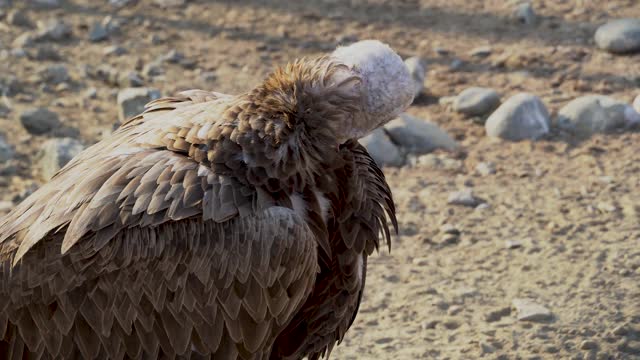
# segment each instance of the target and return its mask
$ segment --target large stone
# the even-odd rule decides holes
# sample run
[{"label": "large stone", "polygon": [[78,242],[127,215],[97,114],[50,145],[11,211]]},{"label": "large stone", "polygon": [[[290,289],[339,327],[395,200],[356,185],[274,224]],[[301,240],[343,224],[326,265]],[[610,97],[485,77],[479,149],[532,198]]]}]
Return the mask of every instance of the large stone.
[{"label": "large stone", "polygon": [[24,128],[32,135],[44,135],[61,126],[61,123],[57,114],[45,108],[32,108],[21,113],[20,120]]},{"label": "large stone", "polygon": [[425,60],[417,56],[413,56],[405,60],[405,64],[409,70],[413,80],[414,84],[414,97],[418,97],[422,92],[424,87],[424,83],[426,76],[427,68]]},{"label": "large stone", "polygon": [[50,180],[52,177],[74,157],[84,149],[84,147],[78,140],[70,138],[54,138],[46,141],[43,145],[37,157],[41,176],[46,181]]},{"label": "large stone", "polygon": [[586,95],[573,100],[560,109],[558,113],[557,122],[558,126],[580,137],[586,138],[595,133],[609,132],[618,128],[624,127],[627,123],[625,112],[631,106],[607,96],[601,95]]},{"label": "large stone", "polygon": [[500,95],[494,90],[489,88],[475,87],[471,87],[462,91],[454,100],[452,104],[453,110],[464,114],[468,116],[482,116],[487,114],[496,109],[500,102]]},{"label": "large stone", "polygon": [[376,129],[370,134],[359,140],[360,143],[364,146],[375,161],[379,166],[383,166],[387,165],[392,166],[402,166],[404,162],[404,157],[400,150],[389,138],[383,129]]},{"label": "large stone", "polygon": [[123,122],[133,116],[140,114],[144,109],[144,107],[147,103],[160,97],[160,93],[158,90],[147,88],[126,88],[118,92],[117,101],[119,108],[119,120]]},{"label": "large stone", "polygon": [[450,150],[457,148],[458,144],[443,130],[436,125],[428,121],[403,113],[397,118],[389,122],[384,127],[388,135],[394,143],[405,149],[410,153],[421,154],[427,153],[439,148]]},{"label": "large stone", "polygon": [[542,101],[537,96],[525,93],[520,93],[511,97],[498,108],[487,120],[485,124],[485,129],[488,136],[514,141],[526,139],[536,139],[541,137],[548,133],[550,129],[550,124],[549,113]]},{"label": "large stone", "polygon": [[640,51],[640,19],[619,19],[617,20],[613,20],[599,27],[595,34],[595,41],[598,47],[607,51],[614,53],[630,53]]}]

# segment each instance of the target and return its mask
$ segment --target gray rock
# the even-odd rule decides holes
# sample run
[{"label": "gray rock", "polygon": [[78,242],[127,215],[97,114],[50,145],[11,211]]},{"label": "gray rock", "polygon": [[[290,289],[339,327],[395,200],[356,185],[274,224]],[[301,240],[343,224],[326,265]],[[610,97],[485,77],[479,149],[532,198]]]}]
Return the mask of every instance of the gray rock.
[{"label": "gray rock", "polygon": [[136,0],[109,0],[109,4],[112,6],[117,7],[123,7],[128,5],[132,5],[138,1]]},{"label": "gray rock", "polygon": [[2,163],[6,162],[11,159],[15,156],[15,151],[13,146],[7,143],[4,135],[0,133],[0,163]]},{"label": "gray rock", "polygon": [[581,350],[593,350],[598,348],[598,343],[592,340],[584,340],[579,346]]},{"label": "gray rock", "polygon": [[126,54],[128,51],[124,47],[116,45],[110,45],[112,46],[108,46],[103,49],[103,54],[106,56],[120,56]]},{"label": "gray rock", "polygon": [[487,114],[496,109],[500,103],[500,95],[494,90],[489,88],[475,87],[471,87],[462,91],[454,100],[452,106],[454,111],[462,113],[468,116],[482,116]]},{"label": "gray rock", "polygon": [[63,60],[57,49],[53,45],[49,44],[40,44],[28,54],[31,59],[39,61],[58,61]]},{"label": "gray rock", "polygon": [[366,149],[379,166],[383,166],[387,165],[392,166],[402,166],[404,162],[404,158],[402,153],[397,147],[389,138],[383,129],[377,129],[358,141],[366,148]]},{"label": "gray rock", "polygon": [[449,194],[448,198],[447,203],[453,205],[457,205],[471,207],[475,207],[484,202],[483,200],[479,198],[474,195],[472,189],[466,187],[465,189],[451,193]]},{"label": "gray rock", "polygon": [[153,0],[153,2],[157,5],[164,7],[175,7],[184,5],[186,2],[186,0]]},{"label": "gray rock", "polygon": [[426,76],[427,68],[426,61],[417,56],[413,56],[405,60],[405,64],[409,70],[414,82],[414,97],[417,97],[423,91],[424,87],[424,83]]},{"label": "gray rock", "polygon": [[37,35],[39,41],[59,41],[67,39],[71,34],[71,28],[65,23],[61,20],[57,19],[50,19],[45,21],[38,21],[37,25],[38,29]]},{"label": "gray rock", "polygon": [[512,305],[515,309],[517,314],[517,318],[519,321],[523,321],[542,322],[547,321],[552,319],[552,313],[547,308],[537,303],[530,299],[521,298],[517,298],[512,300]]},{"label": "gray rock", "polygon": [[487,120],[485,124],[485,129],[488,136],[514,141],[526,139],[537,139],[548,133],[550,128],[550,124],[549,113],[542,101],[537,96],[525,93],[520,93],[511,97],[498,108]]},{"label": "gray rock", "polygon": [[97,22],[93,24],[89,33],[89,40],[92,42],[97,42],[102,41],[107,39],[109,35],[109,33],[107,29],[103,24],[102,22]]},{"label": "gray rock", "polygon": [[[22,58],[26,56],[27,56],[27,54],[25,50],[21,48],[15,48],[10,50],[10,55],[16,58]],[[4,55],[3,58],[4,60]]]},{"label": "gray rock", "polygon": [[70,79],[67,67],[63,64],[57,64],[49,66],[40,71],[40,78],[45,82],[51,84],[58,84],[69,81]]},{"label": "gray rock", "polygon": [[70,138],[57,138],[47,140],[43,145],[37,157],[37,161],[43,180],[48,181],[63,167],[74,157],[84,149],[84,147],[78,140]]},{"label": "gray rock", "polygon": [[508,240],[506,241],[505,242],[505,248],[508,249],[516,249],[522,247],[522,243],[520,241],[516,240]]},{"label": "gray rock", "polygon": [[185,58],[184,54],[181,53],[174,49],[172,49],[167,53],[159,58],[159,61],[177,64],[184,60]]},{"label": "gray rock", "polygon": [[144,85],[144,81],[136,71],[129,71],[127,72],[119,72],[117,82],[118,86],[127,87],[140,87]]},{"label": "gray rock", "polygon": [[616,53],[631,53],[640,51],[640,19],[619,19],[617,20],[613,20],[599,27],[595,33],[595,42],[598,47],[609,52]]},{"label": "gray rock", "polygon": [[482,355],[485,355],[494,353],[496,350],[496,348],[487,342],[482,341],[479,343],[480,349],[480,351]]},{"label": "gray rock", "polygon": [[16,76],[12,75],[7,75],[0,78],[0,92],[2,96],[7,96],[11,97],[16,95],[22,91],[22,85],[20,81]]},{"label": "gray rock", "polygon": [[96,99],[98,96],[97,90],[95,87],[91,87],[86,90],[84,96],[89,99]]},{"label": "gray rock", "polygon": [[7,17],[7,21],[10,25],[14,26],[29,27],[33,26],[32,22],[31,21],[24,11],[21,10],[21,9],[17,9],[10,12]]},{"label": "gray rock", "polygon": [[492,52],[493,50],[491,46],[480,46],[482,47],[477,47],[473,49],[469,52],[469,55],[473,57],[482,58],[488,57]]},{"label": "gray rock", "polygon": [[601,95],[586,95],[573,100],[559,110],[557,120],[557,125],[562,128],[578,136],[585,138],[590,136],[595,133],[610,132],[618,128],[624,127],[627,123],[627,118],[624,112],[631,106],[607,96]]},{"label": "gray rock", "polygon": [[62,125],[57,114],[45,108],[32,108],[21,113],[19,118],[23,126],[30,134],[37,135],[43,135]]},{"label": "gray rock", "polygon": [[9,114],[10,114],[12,109],[5,103],[0,103],[0,118],[5,117]]},{"label": "gray rock", "polygon": [[[627,128],[628,127],[634,127],[640,125],[640,113],[636,108],[635,106],[626,106],[625,109],[624,114]],[[638,99],[637,97],[636,102]]]},{"label": "gray rock", "polygon": [[531,25],[535,24],[537,17],[533,8],[530,3],[522,3],[517,6],[515,10],[515,16],[518,21],[522,23],[527,25]]},{"label": "gray rock", "polygon": [[504,307],[494,310],[493,310],[486,314],[484,318],[486,322],[493,322],[500,321],[501,318],[508,316],[511,314],[511,307]]},{"label": "gray rock", "polygon": [[119,107],[119,120],[123,122],[133,116],[140,114],[144,109],[144,107],[147,103],[160,97],[160,93],[158,90],[147,88],[125,88],[127,89],[120,90],[117,95],[117,103]]},{"label": "gray rock", "polygon": [[215,72],[211,71],[204,71],[206,72],[202,72],[199,76],[202,81],[209,83],[214,82],[217,80],[217,76]]},{"label": "gray rock", "polygon": [[60,6],[60,0],[33,0],[34,3],[41,6],[54,7]]},{"label": "gray rock", "polygon": [[457,59],[453,59],[449,66],[449,71],[454,72],[460,70],[464,65],[464,61],[456,58]]},{"label": "gray rock", "polygon": [[164,74],[164,70],[162,67],[162,62],[157,60],[146,64],[143,68],[142,73],[146,78],[150,78],[156,76]]},{"label": "gray rock", "polygon": [[439,148],[450,150],[457,148],[458,144],[443,130],[436,125],[428,121],[420,119],[405,113],[403,113],[397,118],[386,124],[384,128],[392,141],[399,146],[405,149],[410,153],[419,154],[427,153]]}]

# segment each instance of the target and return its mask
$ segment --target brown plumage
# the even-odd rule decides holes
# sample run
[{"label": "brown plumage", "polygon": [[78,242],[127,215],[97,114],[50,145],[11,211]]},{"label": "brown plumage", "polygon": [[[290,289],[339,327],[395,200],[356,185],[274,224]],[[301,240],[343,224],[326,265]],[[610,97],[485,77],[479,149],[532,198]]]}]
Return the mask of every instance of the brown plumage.
[{"label": "brown plumage", "polygon": [[0,359],[212,357],[216,359],[318,359],[340,341],[355,317],[364,286],[367,256],[377,247],[380,234],[389,239],[387,215],[396,226],[392,197],[383,175],[364,148],[354,140],[340,141],[343,121],[362,109],[362,100],[353,89],[361,79],[357,76],[334,78],[347,67],[327,58],[310,61],[299,61],[278,70],[252,91],[235,97],[196,89],[149,103],[145,112],[122,125],[113,135],[84,151],[0,222]]}]

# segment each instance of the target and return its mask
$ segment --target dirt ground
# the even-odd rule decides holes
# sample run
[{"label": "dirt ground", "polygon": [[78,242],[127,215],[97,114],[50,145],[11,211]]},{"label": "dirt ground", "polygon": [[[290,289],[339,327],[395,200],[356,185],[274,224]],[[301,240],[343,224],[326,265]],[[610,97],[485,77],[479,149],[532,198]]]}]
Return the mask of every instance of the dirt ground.
[{"label": "dirt ground", "polygon": [[[390,254],[384,251],[370,260],[365,297],[355,324],[332,354],[332,359],[640,359],[640,132],[630,132],[602,135],[581,142],[557,131],[545,141],[512,143],[489,140],[483,127],[451,111],[437,99],[456,94],[468,86],[490,86],[506,97],[524,90],[542,97],[552,114],[576,96],[592,93],[606,94],[631,103],[640,86],[640,56],[615,56],[596,49],[592,37],[597,26],[614,17],[640,17],[639,1],[532,0],[538,19],[536,25],[522,25],[511,16],[518,1],[418,0],[263,0],[189,1],[183,6],[163,8],[143,0],[118,9],[105,1],[69,0],[51,9],[16,0],[12,7],[1,9],[5,19],[13,9],[22,8],[32,23],[58,16],[73,28],[70,38],[49,45],[60,55],[58,60],[41,60],[29,56],[17,59],[7,53],[15,39],[30,28],[0,22],[0,50],[5,49],[0,61],[0,80],[16,76],[21,91],[3,99],[10,112],[0,116],[0,128],[17,151],[16,159],[0,166],[0,200],[15,202],[40,183],[33,158],[46,137],[28,135],[18,119],[21,111],[31,106],[45,106],[59,114],[64,125],[79,129],[79,139],[89,145],[110,132],[117,118],[117,86],[86,76],[87,68],[108,64],[121,71],[139,70],[173,48],[184,55],[188,62],[163,65],[164,75],[143,77],[145,86],[157,88],[165,95],[193,87],[233,93],[249,89],[275,67],[295,58],[326,53],[340,43],[370,38],[386,41],[403,56],[421,55],[429,64],[425,92],[407,112],[438,124],[458,140],[462,149],[454,154],[437,153],[447,166],[418,161],[414,166],[384,169],[398,205],[400,235],[394,240]],[[516,298],[528,298],[552,311],[550,320],[521,322],[511,304]],[[72,76],[68,86],[45,87],[35,73],[55,63],[64,63]],[[447,204],[449,193],[468,187],[487,204],[476,209]],[[89,28],[109,15],[119,23],[119,29],[102,42],[88,42]],[[478,162],[494,162],[496,173],[482,176],[475,169]],[[102,53],[110,45],[121,45],[128,53],[119,57]],[[484,58],[472,57],[471,49],[491,45],[491,54]],[[454,72],[449,66],[457,58],[464,63]],[[86,95],[89,88],[96,88],[96,97]]]}]

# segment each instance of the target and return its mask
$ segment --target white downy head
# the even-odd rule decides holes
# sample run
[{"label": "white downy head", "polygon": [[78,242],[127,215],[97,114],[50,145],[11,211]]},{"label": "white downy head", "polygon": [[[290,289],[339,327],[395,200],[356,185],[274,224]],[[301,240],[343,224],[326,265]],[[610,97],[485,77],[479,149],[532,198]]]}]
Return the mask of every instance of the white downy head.
[{"label": "white downy head", "polygon": [[362,79],[361,83],[354,84],[355,91],[359,91],[363,101],[363,110],[361,114],[354,114],[352,121],[345,134],[346,138],[359,138],[365,135],[396,117],[410,105],[414,96],[414,87],[411,76],[405,64],[398,54],[387,45],[377,40],[363,40],[348,46],[338,48],[331,54],[332,58],[348,67],[350,71],[336,75],[336,82],[349,76],[357,75]]}]

